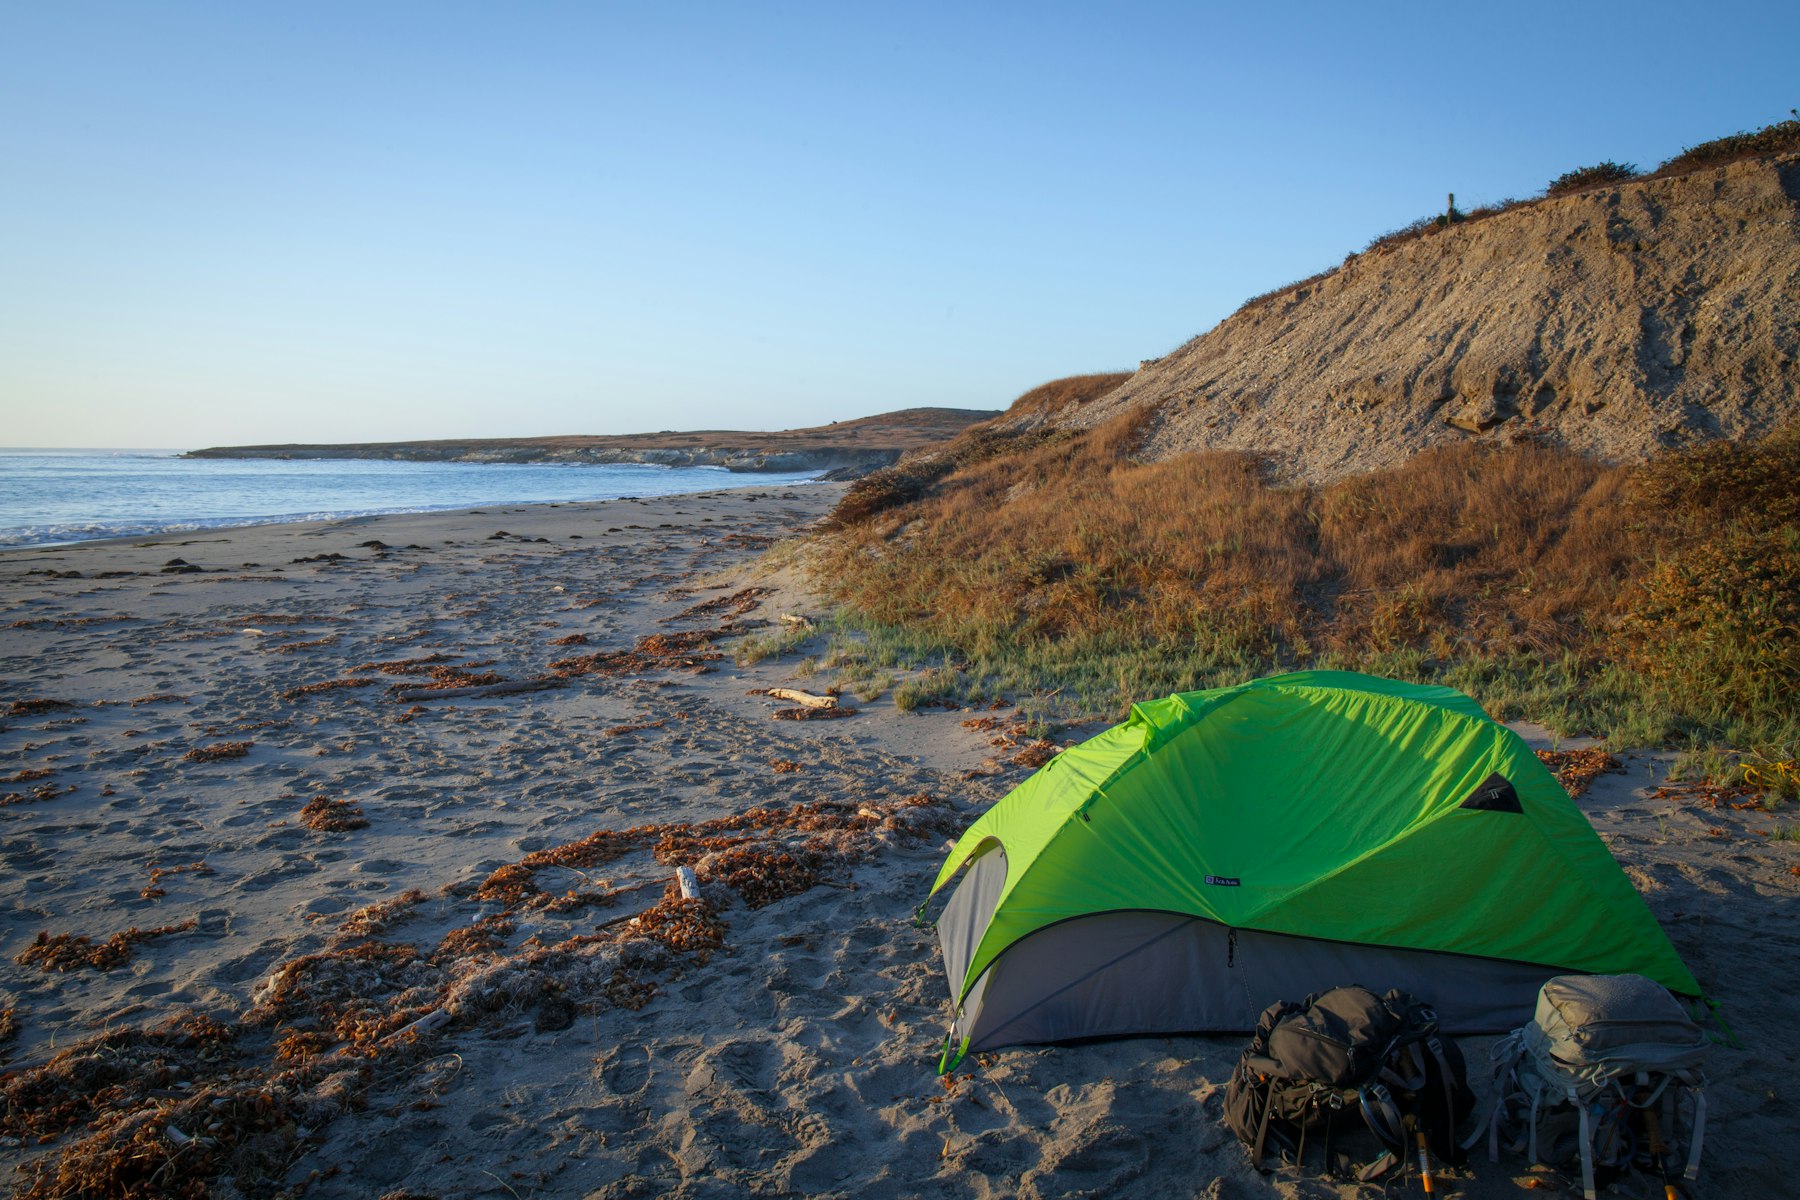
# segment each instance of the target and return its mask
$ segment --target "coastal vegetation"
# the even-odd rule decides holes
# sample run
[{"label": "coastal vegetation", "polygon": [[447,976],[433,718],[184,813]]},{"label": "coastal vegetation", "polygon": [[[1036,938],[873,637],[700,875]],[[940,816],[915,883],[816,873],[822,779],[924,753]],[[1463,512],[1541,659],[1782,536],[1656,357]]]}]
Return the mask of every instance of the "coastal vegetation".
[{"label": "coastal vegetation", "polygon": [[1146,418],[1141,411],[1089,430],[971,431],[929,465],[902,464],[852,485],[815,550],[819,575],[839,605],[838,636],[828,657],[850,687],[903,666],[927,668],[896,693],[903,706],[1015,696],[1035,721],[1057,723],[1118,718],[1131,702],[1171,691],[1215,686],[1286,668],[1336,667],[1459,686],[1504,718],[1529,717],[1566,734],[1599,733],[1613,745],[1732,746],[1785,761],[1800,735],[1791,698],[1800,678],[1800,428],[1791,424],[1758,444],[1713,443],[1624,468],[1528,441],[1432,449],[1397,468],[1319,486],[1271,487],[1253,455],[1212,451],[1144,463],[1132,457]]},{"label": "coastal vegetation", "polygon": [[[1297,332],[1233,320],[1230,357],[1183,375],[1080,375],[1026,392],[1003,416],[855,482],[807,552],[837,608],[835,636],[822,664],[862,694],[893,676],[900,707],[1018,700],[1023,734],[1039,738],[1058,725],[1118,719],[1135,700],[1298,668],[1342,668],[1463,688],[1499,717],[1534,719],[1565,735],[1601,735],[1611,747],[1680,746],[1685,770],[1783,795],[1800,792],[1800,714],[1800,423],[1778,370],[1744,393],[1762,436],[1722,436],[1717,412],[1689,427],[1670,399],[1655,454],[1627,442],[1609,457],[1603,439],[1625,428],[1608,392],[1562,397],[1568,429],[1528,420],[1495,431],[1485,422],[1357,473],[1282,474],[1265,453],[1207,448],[1205,437],[1168,438],[1171,422],[1219,421],[1258,404],[1275,425],[1317,407],[1292,387],[1277,401],[1270,378],[1216,380],[1247,357],[1262,371],[1305,366],[1268,348]],[[1613,160],[1561,174],[1539,199],[1453,214],[1459,223],[1586,190],[1800,151],[1800,118],[1690,147],[1646,175]],[[1332,295],[1314,317],[1338,339],[1380,340],[1412,325],[1383,321],[1370,298]],[[1635,353],[1668,356],[1665,372],[1703,376],[1729,367],[1662,349],[1644,334]],[[1339,406],[1332,434],[1378,439],[1363,413],[1381,399]],[[1539,254],[1538,245],[1516,229],[1469,257]],[[1371,242],[1371,251],[1430,234],[1444,219],[1431,217]],[[1541,357],[1564,353],[1527,331],[1519,343]],[[1497,375],[1495,402],[1523,405]],[[1642,238],[1605,249],[1644,256]],[[1632,303],[1598,290],[1591,305]],[[1444,318],[1479,321],[1478,306]],[[1701,251],[1671,242],[1662,255]]]}]

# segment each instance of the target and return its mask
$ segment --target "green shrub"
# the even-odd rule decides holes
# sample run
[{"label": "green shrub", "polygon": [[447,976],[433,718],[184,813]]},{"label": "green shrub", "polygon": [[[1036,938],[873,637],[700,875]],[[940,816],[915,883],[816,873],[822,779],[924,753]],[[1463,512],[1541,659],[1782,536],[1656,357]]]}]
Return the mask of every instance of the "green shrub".
[{"label": "green shrub", "polygon": [[1640,173],[1635,165],[1608,160],[1594,165],[1568,171],[1552,180],[1547,187],[1545,195],[1551,199],[1636,178]]},{"label": "green shrub", "polygon": [[1800,529],[1790,525],[1764,529],[1736,529],[1690,544],[1658,561],[1640,582],[1616,633],[1628,662],[1665,689],[1675,707],[1695,719],[1715,723],[1731,719],[1754,720],[1791,713],[1795,691],[1800,687]]},{"label": "green shrub", "polygon": [[1775,123],[1753,132],[1740,132],[1687,148],[1658,168],[1657,175],[1674,175],[1723,165],[1746,158],[1800,152],[1800,119],[1790,119]]}]

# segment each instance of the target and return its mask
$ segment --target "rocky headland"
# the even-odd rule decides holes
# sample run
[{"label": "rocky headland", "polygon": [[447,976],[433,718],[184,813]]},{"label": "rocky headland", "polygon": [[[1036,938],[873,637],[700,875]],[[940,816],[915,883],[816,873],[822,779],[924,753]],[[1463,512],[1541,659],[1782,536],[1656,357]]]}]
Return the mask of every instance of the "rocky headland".
[{"label": "rocky headland", "polygon": [[998,411],[919,407],[813,427],[771,432],[712,430],[615,435],[575,435],[526,438],[454,439],[381,443],[259,445],[216,447],[192,451],[185,457],[246,459],[376,459],[405,461],[615,463],[645,463],[677,467],[716,466],[737,472],[822,472],[849,479],[898,460],[902,454],[946,441],[971,425],[998,416]]}]

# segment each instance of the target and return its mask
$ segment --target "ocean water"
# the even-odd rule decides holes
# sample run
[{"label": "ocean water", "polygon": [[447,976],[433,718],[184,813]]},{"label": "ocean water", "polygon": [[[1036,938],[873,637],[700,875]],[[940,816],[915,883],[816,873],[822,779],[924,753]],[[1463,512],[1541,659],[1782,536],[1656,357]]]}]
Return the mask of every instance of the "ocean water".
[{"label": "ocean water", "polygon": [[71,543],[108,537],[143,536],[247,524],[303,521],[358,515],[448,510],[506,503],[561,502],[672,494],[753,485],[786,486],[809,481],[813,474],[735,473],[713,467],[675,468],[647,465],[500,464],[323,460],[305,461],[182,459],[177,451],[118,450],[0,450],[0,547]]}]

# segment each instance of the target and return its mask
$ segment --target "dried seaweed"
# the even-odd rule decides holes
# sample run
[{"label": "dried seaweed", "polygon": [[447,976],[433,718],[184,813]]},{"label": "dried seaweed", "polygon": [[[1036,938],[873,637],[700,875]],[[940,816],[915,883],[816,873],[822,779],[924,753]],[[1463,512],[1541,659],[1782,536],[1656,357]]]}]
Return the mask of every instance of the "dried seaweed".
[{"label": "dried seaweed", "polygon": [[448,661],[448,656],[441,653],[434,653],[419,658],[395,660],[366,662],[349,668],[351,673],[378,672],[392,675],[423,674],[437,665]]},{"label": "dried seaweed", "polygon": [[16,1039],[20,1027],[15,1007],[10,1006],[0,1010],[0,1047],[4,1047]]},{"label": "dried seaweed", "polygon": [[347,679],[342,678],[306,684],[280,692],[281,699],[290,701],[325,692],[349,688],[359,688],[371,686],[376,681],[368,679]]},{"label": "dried seaweed", "polygon": [[417,680],[395,685],[391,690],[409,693],[471,687],[482,687],[506,682],[505,676],[493,671],[475,671],[468,668],[485,664],[469,664],[469,667],[446,665],[431,666],[419,673],[425,676],[425,680]]},{"label": "dried seaweed", "polygon": [[37,966],[45,972],[65,972],[82,968],[109,970],[130,961],[137,943],[195,928],[198,922],[192,918],[184,922],[143,930],[136,927],[114,934],[96,945],[89,936],[64,934],[53,935],[41,930],[30,945],[13,960],[21,966]]},{"label": "dried seaweed", "polygon": [[212,762],[244,757],[255,744],[251,741],[233,741],[202,747],[195,747],[187,751],[183,757],[184,761],[201,762]]},{"label": "dried seaweed", "polygon": [[203,860],[179,866],[165,867],[152,863],[149,883],[139,893],[140,897],[147,900],[160,898],[166,895],[166,890],[159,886],[162,879],[168,876],[179,874],[212,874],[211,868]]},{"label": "dried seaweed", "polygon": [[705,663],[722,659],[723,655],[707,648],[710,643],[737,631],[727,626],[716,630],[697,630],[653,634],[639,639],[632,650],[603,652],[550,662],[550,670],[560,676],[597,675],[613,677],[682,669],[700,669]]},{"label": "dried seaweed", "polygon": [[321,648],[336,644],[340,639],[340,635],[332,634],[316,639],[278,644],[268,648],[271,653],[289,654],[316,648]]},{"label": "dried seaweed", "polygon": [[585,634],[579,633],[575,633],[552,639],[547,643],[554,646],[587,645],[589,640]]},{"label": "dried seaweed", "polygon": [[299,818],[302,824],[315,831],[336,832],[347,831],[367,827],[369,823],[364,817],[360,806],[353,801],[333,798],[322,793],[306,804],[300,811]]},{"label": "dried seaweed", "polygon": [[775,759],[770,762],[771,771],[778,774],[796,773],[804,769],[802,764],[794,760],[780,759]]},{"label": "dried seaweed", "polygon": [[831,720],[856,716],[860,710],[842,706],[828,708],[795,707],[775,709],[771,715],[774,720],[795,721]]},{"label": "dried seaweed", "polygon": [[666,719],[650,722],[631,724],[624,724],[608,728],[602,731],[602,736],[612,738],[662,727],[666,725]]},{"label": "dried seaweed", "polygon": [[1536,752],[1538,759],[1555,774],[1571,798],[1579,798],[1597,777],[1606,772],[1620,769],[1621,763],[1616,757],[1598,748],[1565,751],[1541,750]]},{"label": "dried seaweed", "polygon": [[67,1047],[44,1064],[6,1076],[0,1083],[0,1135],[41,1140],[53,1137],[87,1120],[92,1112],[139,1103],[152,1091],[191,1077],[205,1064],[218,1061],[224,1048],[237,1036],[237,1029],[205,1015],[183,1014],[152,1028],[115,1031]]},{"label": "dried seaweed", "polygon": [[718,616],[723,620],[733,620],[752,611],[761,605],[762,597],[770,594],[772,589],[756,586],[750,586],[728,595],[697,603],[672,616],[663,619],[661,623],[667,624]]},{"label": "dried seaweed", "polygon": [[35,699],[16,700],[11,702],[5,715],[9,717],[34,716],[49,712],[71,709],[75,707],[71,702],[46,698],[33,698]]},{"label": "dried seaweed", "polygon": [[337,933],[341,937],[371,937],[380,935],[412,915],[411,910],[426,899],[425,893],[417,889],[410,889],[397,896],[370,904],[352,912],[340,922]]},{"label": "dried seaweed", "polygon": [[1054,758],[1061,752],[1061,748],[1051,741],[1041,739],[1027,746],[1011,757],[1011,762],[1015,765],[1031,769],[1036,769],[1043,766]]}]

